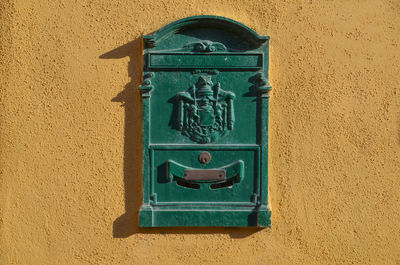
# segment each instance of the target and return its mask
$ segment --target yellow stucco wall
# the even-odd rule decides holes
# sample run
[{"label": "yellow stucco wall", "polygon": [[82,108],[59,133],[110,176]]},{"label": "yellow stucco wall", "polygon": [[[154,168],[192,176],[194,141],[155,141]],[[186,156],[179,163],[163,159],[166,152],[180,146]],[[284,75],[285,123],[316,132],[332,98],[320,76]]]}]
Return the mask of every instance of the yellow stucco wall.
[{"label": "yellow stucco wall", "polygon": [[[314,0],[294,1],[270,0],[229,1],[175,0],[154,1],[136,0],[73,1],[3,0],[0,4],[0,57],[1,63],[0,128],[0,264],[400,264],[400,2],[371,0],[359,1]],[[263,35],[271,35],[270,81],[273,87],[270,110],[270,199],[273,212],[272,228],[263,230],[218,228],[138,229],[137,211],[141,200],[141,113],[138,86],[140,82],[140,35],[150,33],[179,18],[202,14],[225,16],[243,23]]]}]

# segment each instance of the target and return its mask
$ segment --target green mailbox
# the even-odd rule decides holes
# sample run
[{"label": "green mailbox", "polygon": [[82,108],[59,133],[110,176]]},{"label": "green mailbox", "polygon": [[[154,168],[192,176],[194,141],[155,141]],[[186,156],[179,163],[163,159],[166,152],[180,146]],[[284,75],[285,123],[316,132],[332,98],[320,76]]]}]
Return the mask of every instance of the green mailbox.
[{"label": "green mailbox", "polygon": [[270,86],[268,82],[269,37],[260,36],[249,28],[235,21],[223,17],[209,16],[196,16],[182,19],[168,25],[151,35],[143,36],[144,50],[143,61],[143,82],[140,87],[143,107],[143,201],[139,214],[140,227],[203,226],[246,227],[263,227],[270,226],[270,210],[268,204],[268,106]]}]

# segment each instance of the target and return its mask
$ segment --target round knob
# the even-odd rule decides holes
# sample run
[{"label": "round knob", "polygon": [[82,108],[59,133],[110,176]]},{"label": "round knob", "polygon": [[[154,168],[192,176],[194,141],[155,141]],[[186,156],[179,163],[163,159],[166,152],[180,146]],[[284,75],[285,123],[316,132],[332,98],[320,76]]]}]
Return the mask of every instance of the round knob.
[{"label": "round knob", "polygon": [[201,153],[198,158],[200,163],[204,164],[208,164],[206,163],[210,162],[211,158],[211,156],[209,152],[204,151],[204,152]]}]

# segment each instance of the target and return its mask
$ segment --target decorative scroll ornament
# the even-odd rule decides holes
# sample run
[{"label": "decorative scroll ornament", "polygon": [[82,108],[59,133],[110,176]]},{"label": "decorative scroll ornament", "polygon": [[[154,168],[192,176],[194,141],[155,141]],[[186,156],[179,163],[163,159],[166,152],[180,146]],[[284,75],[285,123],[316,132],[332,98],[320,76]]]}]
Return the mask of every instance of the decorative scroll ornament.
[{"label": "decorative scroll ornament", "polygon": [[226,46],[223,44],[218,42],[214,42],[207,40],[200,40],[202,41],[187,44],[183,47],[186,51],[187,50],[194,52],[226,52],[227,50]]},{"label": "decorative scroll ornament", "polygon": [[258,92],[261,97],[269,97],[269,92],[271,91],[271,87],[264,75],[263,73],[257,73],[255,76],[256,81],[255,82],[256,87]]},{"label": "decorative scroll ornament", "polygon": [[225,134],[227,130],[232,130],[235,122],[233,100],[235,98],[235,94],[231,92],[222,90],[219,81],[214,87],[210,76],[200,76],[196,84],[191,87],[188,91],[181,92],[177,94],[178,106],[177,129],[181,131],[182,134],[190,138],[191,140],[201,144],[214,142],[219,139],[219,137]]},{"label": "decorative scroll ornament", "polygon": [[144,97],[150,97],[150,93],[153,88],[152,84],[151,83],[151,78],[154,77],[154,73],[150,72],[143,74],[143,81],[141,87],[140,85],[140,90],[143,98]]}]

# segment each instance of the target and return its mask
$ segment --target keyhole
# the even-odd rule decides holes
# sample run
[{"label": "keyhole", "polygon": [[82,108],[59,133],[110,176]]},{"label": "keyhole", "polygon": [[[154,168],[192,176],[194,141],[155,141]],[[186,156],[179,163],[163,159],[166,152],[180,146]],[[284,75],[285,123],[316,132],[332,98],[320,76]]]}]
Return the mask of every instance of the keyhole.
[{"label": "keyhole", "polygon": [[207,164],[209,161],[210,163],[211,157],[210,153],[205,151],[206,152],[202,152],[199,156],[198,158],[200,163],[205,164]]}]

